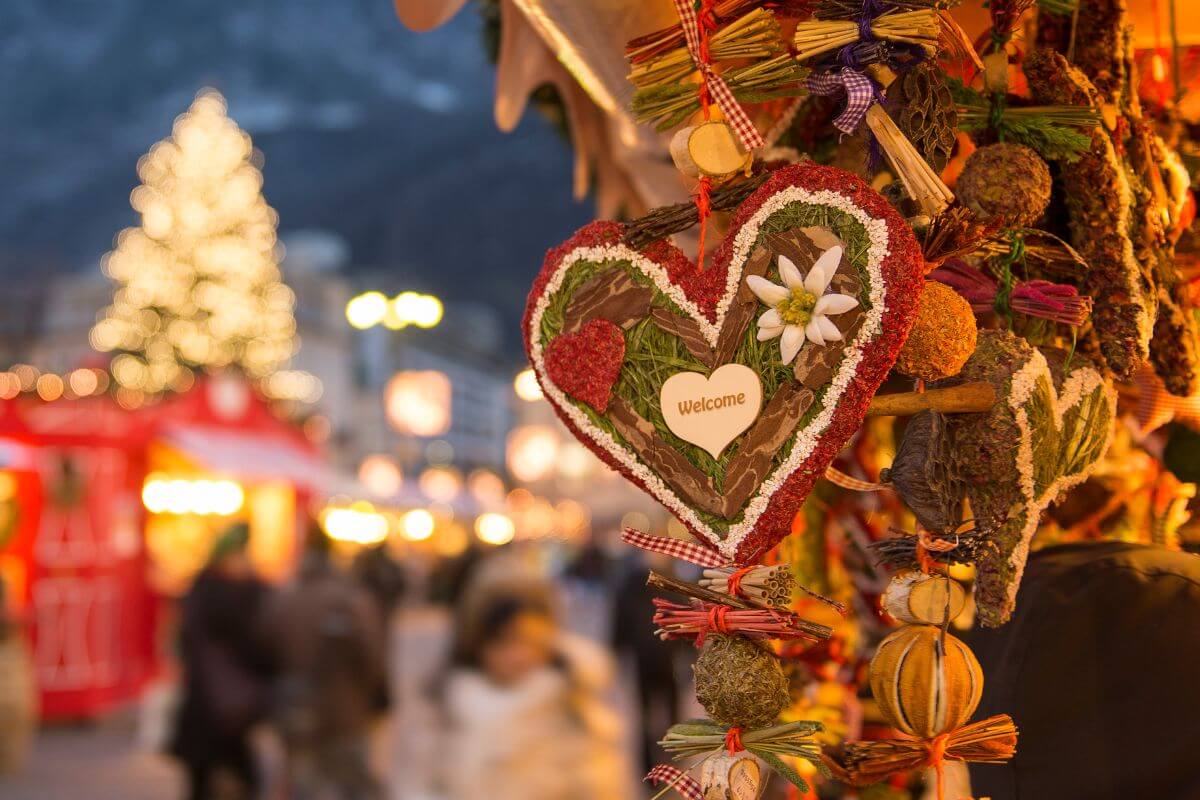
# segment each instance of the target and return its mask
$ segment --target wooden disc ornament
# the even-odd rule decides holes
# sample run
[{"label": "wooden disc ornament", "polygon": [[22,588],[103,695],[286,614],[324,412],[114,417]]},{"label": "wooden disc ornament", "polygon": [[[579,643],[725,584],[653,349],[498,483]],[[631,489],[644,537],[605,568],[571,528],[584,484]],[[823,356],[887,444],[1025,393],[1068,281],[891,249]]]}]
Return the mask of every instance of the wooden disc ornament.
[{"label": "wooden disc ornament", "polygon": [[708,121],[698,125],[681,128],[671,139],[670,150],[675,165],[682,173],[691,177],[723,177],[746,169],[752,161],[752,154],[743,149],[736,136],[725,121]]},{"label": "wooden disc ornament", "polygon": [[904,733],[923,739],[931,739],[962,726],[974,712],[981,698],[983,683],[981,667],[974,655],[964,643],[937,627],[928,625],[906,625],[883,639],[870,665],[869,676],[872,691],[882,713],[889,723]]},{"label": "wooden disc ornament", "polygon": [[733,755],[714,755],[703,761],[700,772],[700,782],[704,800],[757,800],[765,788],[766,783],[762,768],[756,759],[744,753]]},{"label": "wooden disc ornament", "polygon": [[904,623],[940,626],[959,617],[966,604],[966,591],[960,583],[944,576],[926,574],[915,570],[895,576],[891,581],[881,599],[884,610],[894,618]]}]

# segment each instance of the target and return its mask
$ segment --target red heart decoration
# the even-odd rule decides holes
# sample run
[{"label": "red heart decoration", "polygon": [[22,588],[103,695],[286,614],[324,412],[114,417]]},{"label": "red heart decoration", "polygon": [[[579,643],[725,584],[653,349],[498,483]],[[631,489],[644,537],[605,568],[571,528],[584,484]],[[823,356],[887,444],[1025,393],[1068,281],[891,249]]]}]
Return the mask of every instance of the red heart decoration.
[{"label": "red heart decoration", "polygon": [[625,353],[625,339],[620,328],[605,319],[592,319],[577,332],[557,335],[546,349],[544,357],[546,371],[552,381],[571,397],[582,401],[601,413],[606,410],[612,395],[612,389],[618,378]]},{"label": "red heart decoration", "polygon": [[[892,366],[913,321],[924,272],[920,248],[907,223],[886,200],[854,174],[832,167],[801,163],[779,169],[737,209],[728,234],[704,271],[666,241],[637,250],[622,243],[625,227],[615,222],[593,222],[548,254],[531,291],[523,323],[527,352],[547,399],[574,435],[609,465],[664,504],[700,542],[733,563],[751,563],[789,534],[794,516],[815,483],[863,421],[870,400]],[[744,358],[754,318],[767,310],[746,287],[747,274],[767,275],[775,255],[784,252],[778,238],[817,227],[864,244],[837,268],[862,305],[854,326],[840,330],[845,341],[829,348],[805,344],[795,362],[809,358],[805,373],[776,380],[757,422],[728,448],[718,470],[690,455],[613,390],[612,362],[594,362],[588,355],[566,370],[568,344],[554,343],[598,320],[607,332],[652,324],[673,335],[708,369]],[[778,378],[778,342],[768,341],[749,365]],[[596,371],[590,386],[577,372]],[[660,403],[658,397],[638,398],[639,405]],[[640,369],[627,352],[625,369]],[[773,346],[774,364],[762,350]],[[781,413],[788,426],[776,425]],[[599,412],[604,426],[590,415]]]}]

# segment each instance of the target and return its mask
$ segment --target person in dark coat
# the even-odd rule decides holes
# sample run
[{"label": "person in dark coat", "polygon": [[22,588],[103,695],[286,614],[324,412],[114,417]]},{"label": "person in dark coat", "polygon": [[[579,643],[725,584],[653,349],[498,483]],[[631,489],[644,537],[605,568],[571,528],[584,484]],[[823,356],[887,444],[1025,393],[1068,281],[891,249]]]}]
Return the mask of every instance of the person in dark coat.
[{"label": "person in dark coat", "polygon": [[1200,796],[1200,772],[1194,746],[1200,730],[1200,697],[1196,666],[1200,661],[1200,557],[1157,547],[1120,542],[1092,542],[1051,547],[1034,554],[1028,562],[1012,620],[1001,628],[976,630],[968,640],[980,660],[985,676],[984,694],[976,718],[1009,712],[1019,731],[1017,752],[1009,764],[1001,766],[971,765],[973,795],[998,800],[1110,800],[1197,800]]},{"label": "person in dark coat", "polygon": [[387,635],[380,611],[369,592],[332,562],[328,540],[315,525],[308,532],[305,554],[295,581],[272,597],[263,613],[262,626],[279,670],[272,703],[272,716],[287,749],[290,798],[339,798],[343,800],[372,800],[383,796],[383,788],[368,767],[369,731],[378,714],[387,679],[386,660]]},{"label": "person in dark coat", "polygon": [[667,757],[657,743],[668,726],[680,720],[679,683],[676,668],[677,643],[660,641],[651,622],[654,612],[653,599],[658,593],[646,584],[647,570],[653,566],[661,572],[669,572],[671,568],[669,560],[656,554],[637,552],[631,556],[615,592],[612,626],[612,643],[619,657],[628,657],[635,671],[640,722],[639,739],[643,775]]},{"label": "person in dark coat", "polygon": [[246,551],[249,534],[246,524],[236,524],[218,538],[207,566],[201,570],[182,602],[180,642],[184,676],[181,704],[169,750],[186,765],[190,800],[234,797],[251,798],[257,795],[259,780],[248,732],[265,714],[270,661],[256,637],[256,615],[266,595],[266,586],[254,576]]}]

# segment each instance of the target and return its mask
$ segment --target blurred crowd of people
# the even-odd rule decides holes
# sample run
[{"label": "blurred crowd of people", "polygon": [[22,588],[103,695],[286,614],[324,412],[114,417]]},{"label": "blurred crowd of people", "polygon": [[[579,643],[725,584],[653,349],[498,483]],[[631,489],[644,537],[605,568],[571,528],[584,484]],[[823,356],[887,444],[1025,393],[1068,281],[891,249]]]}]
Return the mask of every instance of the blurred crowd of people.
[{"label": "blurred crowd of people", "polygon": [[[332,553],[329,540],[314,526],[295,574],[284,586],[270,586],[255,576],[248,556],[246,527],[233,526],[219,539],[208,562],[181,603],[179,637],[183,679],[168,750],[185,766],[191,799],[276,798],[369,800],[389,796],[466,800],[623,800],[638,796],[636,770],[658,762],[655,739],[679,714],[679,660],[653,634],[643,555],[616,561],[593,546],[564,568],[533,567],[518,547],[471,551],[434,569],[421,596],[447,609],[450,622],[442,665],[421,686],[422,699],[436,710],[436,763],[423,765],[429,786],[418,792],[389,793],[371,767],[371,738],[376,722],[392,710],[403,725],[406,709],[393,707],[388,631],[411,576],[381,548],[364,549],[348,562]],[[284,765],[267,781],[260,772],[255,733],[265,728],[282,746]],[[637,683],[625,711],[640,711],[641,735],[613,702],[619,660]]]}]

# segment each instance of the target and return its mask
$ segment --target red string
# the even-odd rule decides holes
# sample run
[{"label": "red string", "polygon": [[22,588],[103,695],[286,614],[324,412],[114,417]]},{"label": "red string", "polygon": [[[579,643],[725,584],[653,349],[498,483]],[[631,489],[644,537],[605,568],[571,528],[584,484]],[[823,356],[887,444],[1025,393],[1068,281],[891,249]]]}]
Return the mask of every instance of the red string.
[{"label": "red string", "polygon": [[744,577],[756,568],[755,566],[748,566],[737,570],[731,574],[727,580],[727,590],[729,595],[740,597],[745,597],[741,590],[740,583]]},{"label": "red string", "polygon": [[741,735],[741,727],[735,726],[728,729],[725,736],[725,748],[729,756],[731,756],[745,749],[742,742]]},{"label": "red string", "polygon": [[726,634],[730,631],[726,617],[730,609],[729,605],[715,604],[708,608],[706,626],[700,630],[695,639],[695,646],[698,648],[703,646],[706,636],[709,632]]},{"label": "red string", "polygon": [[698,271],[704,271],[706,231],[708,218],[711,214],[711,203],[710,199],[711,185],[711,178],[703,175],[700,179],[695,201],[697,209],[699,222],[699,238],[697,258]]},{"label": "red string", "polygon": [[929,754],[925,764],[935,769],[936,781],[936,794],[937,800],[944,800],[944,761],[950,733],[944,733],[924,743]]},{"label": "red string", "polygon": [[[699,97],[703,117],[708,122],[711,118],[711,97],[707,77],[707,68],[711,63],[709,33],[717,27],[715,8],[715,0],[701,0],[697,16],[698,55],[702,63]],[[700,181],[695,201],[698,214],[699,228],[699,242],[697,256],[698,271],[704,271],[706,230],[708,218],[711,214],[711,178],[704,176]]]}]

